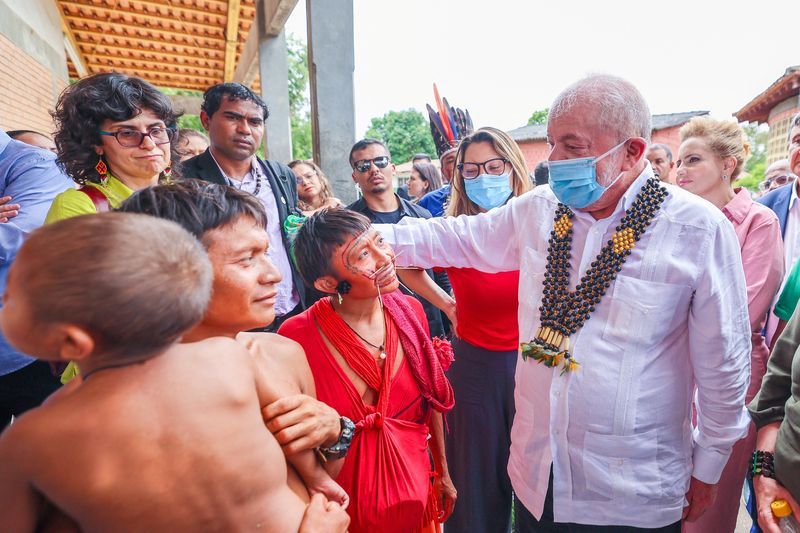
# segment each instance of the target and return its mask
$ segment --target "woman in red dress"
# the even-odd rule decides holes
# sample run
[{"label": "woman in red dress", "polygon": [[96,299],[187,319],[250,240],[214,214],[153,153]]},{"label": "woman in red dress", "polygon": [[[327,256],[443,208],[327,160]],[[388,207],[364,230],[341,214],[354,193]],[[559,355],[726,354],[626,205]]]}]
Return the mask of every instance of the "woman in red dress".
[{"label": "woman in red dress", "polygon": [[[337,480],[350,495],[351,533],[383,532],[388,533],[437,532],[437,521],[443,521],[452,509],[456,497],[446,466],[442,415],[454,406],[453,391],[444,373],[453,356],[446,341],[430,340],[423,310],[419,302],[400,293],[393,263],[394,253],[363,215],[342,209],[327,209],[312,215],[298,232],[293,248],[298,269],[306,282],[330,296],[283,324],[278,333],[303,345],[316,385],[318,398],[355,423],[355,435]],[[434,460],[433,472],[428,448]]]}]

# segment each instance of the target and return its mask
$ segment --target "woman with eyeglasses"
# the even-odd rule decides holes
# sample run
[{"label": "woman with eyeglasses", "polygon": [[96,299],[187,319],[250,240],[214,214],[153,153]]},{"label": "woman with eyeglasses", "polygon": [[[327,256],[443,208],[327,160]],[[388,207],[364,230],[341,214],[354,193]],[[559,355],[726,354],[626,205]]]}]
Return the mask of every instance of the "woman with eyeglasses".
[{"label": "woman with eyeglasses", "polygon": [[[448,373],[456,397],[456,405],[447,418],[450,430],[446,437],[446,451],[450,474],[458,494],[458,503],[446,525],[448,533],[491,533],[510,530],[511,521],[512,490],[507,468],[509,456],[511,424],[514,416],[514,376],[519,345],[518,310],[519,271],[488,274],[469,268],[447,268],[446,272],[451,282],[455,300],[433,287],[415,271],[402,270],[402,281],[454,318],[456,337],[452,342],[455,359]],[[515,197],[532,189],[528,168],[517,144],[504,131],[485,126],[465,137],[458,147],[450,201],[445,216],[475,215],[499,208]]]},{"label": "woman with eyeglasses", "polygon": [[85,78],[67,88],[59,98],[54,115],[57,128],[55,140],[59,162],[69,176],[78,184],[80,188],[68,190],[56,197],[45,220],[49,223],[79,215],[106,211],[117,206],[135,191],[166,181],[175,175],[174,162],[180,160],[173,152],[176,147],[176,122],[179,115],[174,111],[170,99],[149,83],[141,79],[115,73],[104,73]]},{"label": "woman with eyeglasses", "polygon": [[[745,401],[750,402],[758,391],[766,369],[769,351],[762,332],[768,312],[783,277],[784,261],[780,226],[776,215],[768,208],[753,201],[748,190],[742,187],[734,187],[733,183],[742,171],[750,150],[744,131],[737,123],[703,116],[694,118],[680,129],[681,142],[677,162],[676,181],[678,186],[707,200],[720,209],[731,222],[739,240],[748,296],[748,311],[751,327],[751,378]],[[748,435],[736,443],[720,478],[716,501],[698,520],[684,523],[684,532],[733,531],[736,524],[742,488],[748,468],[748,462],[756,446],[756,428],[751,425]]]},{"label": "woman with eyeglasses", "polygon": [[[175,176],[174,163],[180,159],[175,151],[177,145],[176,122],[179,115],[173,109],[170,99],[149,83],[141,79],[115,73],[103,73],[84,78],[64,91],[59,98],[54,115],[57,129],[55,139],[59,164],[80,187],[66,190],[55,198],[45,219],[45,224],[76,216],[107,211],[117,207],[137,190],[166,182]],[[75,377],[77,367],[71,362],[64,371],[61,379],[64,384]]]},{"label": "woman with eyeglasses", "polygon": [[298,206],[305,216],[309,216],[322,208],[338,207],[343,205],[341,201],[333,195],[329,181],[319,166],[311,160],[294,160],[287,165],[294,172],[297,184]]}]

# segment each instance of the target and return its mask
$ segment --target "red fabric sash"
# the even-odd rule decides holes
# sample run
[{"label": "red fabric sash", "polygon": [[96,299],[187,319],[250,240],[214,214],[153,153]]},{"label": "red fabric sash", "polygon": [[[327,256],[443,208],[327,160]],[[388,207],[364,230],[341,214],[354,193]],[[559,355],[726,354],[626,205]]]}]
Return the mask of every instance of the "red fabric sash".
[{"label": "red fabric sash", "polygon": [[86,185],[79,188],[78,190],[88,196],[94,205],[97,213],[101,213],[110,211],[110,206],[108,200],[104,194],[96,188]]},{"label": "red fabric sash", "polygon": [[350,533],[413,533],[430,523],[437,514],[430,479],[431,467],[427,449],[428,429],[427,425],[386,417],[399,341],[403,346],[407,362],[425,398],[435,405],[449,410],[453,406],[452,389],[444,376],[439,359],[412,309],[405,301],[397,303],[397,295],[384,296],[387,356],[382,371],[373,356],[333,309],[329,299],[319,300],[311,309],[312,315],[324,334],[349,365],[370,387],[379,393],[376,407],[366,405],[354,387],[346,387],[352,404],[361,417],[356,422],[356,431],[346,461],[353,466],[350,477],[339,476],[338,480],[350,494],[351,502],[348,511],[352,519]]}]

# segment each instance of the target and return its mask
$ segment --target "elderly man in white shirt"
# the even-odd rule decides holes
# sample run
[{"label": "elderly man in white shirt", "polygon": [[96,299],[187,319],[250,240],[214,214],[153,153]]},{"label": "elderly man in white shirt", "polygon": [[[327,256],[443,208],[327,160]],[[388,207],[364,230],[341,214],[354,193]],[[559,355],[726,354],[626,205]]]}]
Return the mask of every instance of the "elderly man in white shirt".
[{"label": "elderly man in white shirt", "polygon": [[[565,89],[552,104],[548,124],[550,186],[539,187],[499,208],[478,216],[423,220],[410,219],[399,225],[377,227],[397,251],[400,265],[470,267],[489,272],[521,270],[518,317],[523,351],[516,372],[516,408],[508,468],[517,500],[517,527],[520,532],[557,531],[680,531],[680,519],[696,520],[714,500],[715,487],[735,441],[744,436],[749,422],[743,403],[749,378],[750,336],[745,283],[737,238],[727,218],[709,203],[674,186],[659,182],[644,157],[651,131],[651,114],[642,96],[632,84],[613,76],[590,76]],[[696,390],[697,426],[692,430],[691,405]]]}]

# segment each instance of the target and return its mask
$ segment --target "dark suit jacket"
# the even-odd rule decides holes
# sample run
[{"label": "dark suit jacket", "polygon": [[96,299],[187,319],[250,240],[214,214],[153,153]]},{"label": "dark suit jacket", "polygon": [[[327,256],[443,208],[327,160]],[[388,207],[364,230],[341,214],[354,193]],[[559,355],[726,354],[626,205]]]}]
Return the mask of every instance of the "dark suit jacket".
[{"label": "dark suit jacket", "polygon": [[770,208],[778,217],[782,236],[785,240],[785,229],[789,211],[789,206],[793,187],[797,186],[795,182],[791,182],[776,189],[756,200],[760,203]]},{"label": "dark suit jacket", "polygon": [[[294,285],[300,297],[301,305],[305,308],[309,304],[305,287],[299,275],[291,258],[289,240],[283,225],[289,214],[302,215],[297,207],[296,179],[292,171],[285,165],[271,161],[258,160],[264,175],[268,181],[275,197],[280,219],[280,225],[283,245],[289,256],[292,269],[291,273]],[[222,185],[228,184],[210,153],[207,149],[205,152],[182,163],[181,168],[181,177],[199,179]]]}]

